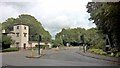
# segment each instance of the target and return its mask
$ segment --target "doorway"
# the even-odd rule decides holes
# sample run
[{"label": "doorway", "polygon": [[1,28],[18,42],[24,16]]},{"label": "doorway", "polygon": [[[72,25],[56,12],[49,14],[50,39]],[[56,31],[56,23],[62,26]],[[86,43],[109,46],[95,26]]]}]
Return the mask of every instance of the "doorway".
[{"label": "doorway", "polygon": [[24,49],[26,49],[26,43],[24,43]]}]

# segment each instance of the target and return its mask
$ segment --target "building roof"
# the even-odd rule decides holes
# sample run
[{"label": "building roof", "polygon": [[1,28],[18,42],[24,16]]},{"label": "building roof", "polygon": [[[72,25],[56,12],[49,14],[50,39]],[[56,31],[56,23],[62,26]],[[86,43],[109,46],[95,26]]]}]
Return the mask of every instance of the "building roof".
[{"label": "building roof", "polygon": [[27,24],[21,23],[15,23],[14,26],[21,25],[29,26]]},{"label": "building roof", "polygon": [[[37,43],[39,42],[37,41],[28,41],[32,43],[32,42]],[[40,42],[44,43],[46,42],[42,41]]]}]

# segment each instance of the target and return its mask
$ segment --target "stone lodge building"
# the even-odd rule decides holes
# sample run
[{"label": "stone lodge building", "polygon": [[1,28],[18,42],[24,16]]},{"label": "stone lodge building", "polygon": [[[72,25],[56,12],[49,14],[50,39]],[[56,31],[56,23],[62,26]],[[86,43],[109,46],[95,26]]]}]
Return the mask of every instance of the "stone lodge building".
[{"label": "stone lodge building", "polygon": [[[21,24],[18,24],[13,26],[13,31],[9,31],[11,32],[6,35],[11,36],[12,39],[15,40],[15,43],[9,47],[15,47],[20,49],[24,49],[32,47],[36,47],[34,46],[38,44],[37,42],[29,41],[29,26]],[[46,42],[41,42],[40,45],[47,45],[50,49],[52,45],[50,43],[46,44],[44,43]],[[5,33],[5,30],[2,31]]]}]

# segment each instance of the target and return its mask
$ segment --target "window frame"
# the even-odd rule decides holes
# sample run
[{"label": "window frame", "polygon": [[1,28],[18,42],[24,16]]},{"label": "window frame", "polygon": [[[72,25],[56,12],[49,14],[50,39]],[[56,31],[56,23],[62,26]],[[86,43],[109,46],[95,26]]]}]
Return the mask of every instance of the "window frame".
[{"label": "window frame", "polygon": [[17,26],[17,29],[19,29],[19,26]]},{"label": "window frame", "polygon": [[24,37],[27,37],[27,33],[23,33]]},{"label": "window frame", "polygon": [[19,37],[19,33],[16,33],[16,37]]},{"label": "window frame", "polygon": [[25,25],[24,28],[25,31],[27,29]]}]

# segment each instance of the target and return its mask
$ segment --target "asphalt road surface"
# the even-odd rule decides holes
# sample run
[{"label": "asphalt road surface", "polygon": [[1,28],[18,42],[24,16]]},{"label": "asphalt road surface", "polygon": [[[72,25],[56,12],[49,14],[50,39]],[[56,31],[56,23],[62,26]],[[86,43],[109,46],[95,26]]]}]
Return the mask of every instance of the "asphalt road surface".
[{"label": "asphalt road surface", "polygon": [[[98,59],[92,58],[85,56],[79,55],[81,54],[75,53],[80,49],[78,48],[68,48],[70,49],[57,51],[50,49],[52,50],[44,50],[45,55],[40,58],[27,58],[25,57],[31,54],[31,51],[21,51],[17,52],[5,53],[2,54],[2,65],[5,66],[118,66],[116,65],[118,64],[107,61]],[[33,51],[36,53],[37,53],[37,51]]]}]

